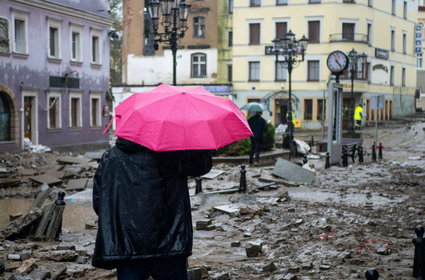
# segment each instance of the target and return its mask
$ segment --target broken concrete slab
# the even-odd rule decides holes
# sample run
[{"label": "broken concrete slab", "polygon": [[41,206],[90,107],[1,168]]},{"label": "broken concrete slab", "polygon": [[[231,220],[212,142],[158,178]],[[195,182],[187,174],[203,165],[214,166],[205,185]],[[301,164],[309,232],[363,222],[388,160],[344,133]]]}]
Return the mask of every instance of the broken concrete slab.
[{"label": "broken concrete slab", "polygon": [[105,151],[98,151],[94,152],[87,152],[82,156],[91,160],[93,160],[100,161],[104,152]]},{"label": "broken concrete slab", "polygon": [[306,184],[311,184],[315,178],[315,174],[312,172],[300,166],[289,161],[285,160],[279,157],[273,169],[272,174],[277,176],[297,183]]},{"label": "broken concrete slab", "polygon": [[64,177],[65,173],[65,171],[58,170],[54,170],[52,169],[45,172],[44,173],[53,177],[55,177],[61,179]]},{"label": "broken concrete slab", "polygon": [[209,179],[213,179],[224,173],[224,171],[216,169],[211,169],[210,172],[202,176],[202,178]]},{"label": "broken concrete slab", "polygon": [[76,193],[72,195],[65,197],[65,201],[71,203],[83,202],[92,201],[93,191],[92,189],[86,189],[86,190],[79,192]]},{"label": "broken concrete slab", "polygon": [[32,176],[28,178],[31,179],[31,180],[41,184],[53,185],[62,183],[62,180],[55,177],[51,176],[47,174],[41,174],[43,175]]},{"label": "broken concrete slab", "polygon": [[66,190],[69,191],[80,191],[85,189],[87,185],[88,179],[86,178],[82,178],[78,179],[73,179],[69,180],[67,184],[66,185]]},{"label": "broken concrete slab", "polygon": [[217,206],[213,207],[213,209],[229,215],[232,216],[236,216],[238,215],[240,211],[240,207],[239,207],[235,205],[220,205],[222,206]]},{"label": "broken concrete slab", "polygon": [[35,170],[31,169],[23,169],[21,170],[20,170],[16,173],[20,176],[33,176],[37,174],[37,172]]},{"label": "broken concrete slab", "polygon": [[57,159],[57,163],[58,162],[62,164],[86,164],[90,162],[91,160],[92,159],[81,157],[64,157]]},{"label": "broken concrete slab", "polygon": [[21,182],[21,180],[16,178],[0,178],[0,188],[3,188],[16,186],[20,184]]}]

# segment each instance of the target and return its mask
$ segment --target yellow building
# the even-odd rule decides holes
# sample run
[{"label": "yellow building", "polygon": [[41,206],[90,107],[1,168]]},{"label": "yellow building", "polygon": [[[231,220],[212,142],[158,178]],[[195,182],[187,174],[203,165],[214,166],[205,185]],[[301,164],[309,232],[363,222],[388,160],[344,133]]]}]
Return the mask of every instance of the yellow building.
[{"label": "yellow building", "polygon": [[[416,67],[416,57],[414,45],[415,26],[418,16],[418,2],[408,0],[235,0],[233,10],[233,90],[236,97],[235,102],[240,106],[250,101],[262,100],[268,104],[272,113],[270,118],[275,125],[285,122],[285,113],[288,108],[288,72],[276,67],[275,56],[266,54],[266,48],[273,46],[272,40],[277,37],[281,37],[289,30],[296,34],[297,40],[304,35],[308,37],[309,41],[304,60],[292,72],[292,105],[295,120],[300,120],[303,128],[320,128],[322,115],[326,117],[323,101],[326,97],[326,90],[330,81],[335,80],[327,66],[327,57],[332,51],[339,50],[347,54],[354,48],[359,55],[364,53],[367,57],[358,59],[352,93],[351,80],[347,74],[339,78],[344,88],[344,107],[349,111],[350,107],[363,103],[367,121],[374,121],[375,116],[371,114],[370,103],[372,96],[381,95],[385,97],[384,109],[378,111],[378,121],[414,113],[415,109]],[[353,93],[354,102],[350,102]]]}]

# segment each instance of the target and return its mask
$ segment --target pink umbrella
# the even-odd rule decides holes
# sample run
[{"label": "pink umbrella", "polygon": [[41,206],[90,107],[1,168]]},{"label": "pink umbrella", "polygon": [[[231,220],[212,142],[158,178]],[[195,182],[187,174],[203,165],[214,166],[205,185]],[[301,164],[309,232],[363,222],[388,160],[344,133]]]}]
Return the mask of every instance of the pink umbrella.
[{"label": "pink umbrella", "polygon": [[157,151],[190,150],[208,150],[217,149],[233,142],[253,135],[246,120],[245,116],[235,104],[229,99],[216,96],[201,87],[177,87],[163,84],[147,92],[134,94],[117,106],[115,110],[116,126],[116,136],[135,142],[152,150]]}]

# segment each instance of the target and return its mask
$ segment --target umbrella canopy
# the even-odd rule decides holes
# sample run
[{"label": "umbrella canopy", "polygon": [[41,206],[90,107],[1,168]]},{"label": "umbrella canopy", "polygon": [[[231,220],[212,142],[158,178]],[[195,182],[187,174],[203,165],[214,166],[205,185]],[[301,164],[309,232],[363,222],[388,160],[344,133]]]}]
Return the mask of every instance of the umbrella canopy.
[{"label": "umbrella canopy", "polygon": [[244,115],[236,105],[229,99],[216,96],[201,87],[177,87],[163,84],[149,91],[132,95],[115,108],[116,128],[116,136],[135,142],[152,150],[157,151],[190,150],[206,150],[217,149],[233,142],[253,135]]},{"label": "umbrella canopy", "polygon": [[249,103],[244,105],[239,109],[244,110],[251,112],[262,112],[267,110],[267,109],[263,104],[255,102],[251,102]]}]

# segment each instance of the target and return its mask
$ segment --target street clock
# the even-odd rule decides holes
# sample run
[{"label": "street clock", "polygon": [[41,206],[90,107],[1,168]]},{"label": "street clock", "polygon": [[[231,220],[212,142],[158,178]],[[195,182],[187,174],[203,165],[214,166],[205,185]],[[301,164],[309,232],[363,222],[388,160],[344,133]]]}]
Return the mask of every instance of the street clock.
[{"label": "street clock", "polygon": [[341,51],[335,51],[331,53],[330,53],[327,59],[327,65],[330,71],[335,74],[340,75],[347,67],[349,63],[349,60],[346,54]]}]

